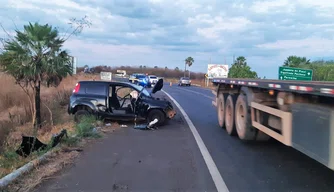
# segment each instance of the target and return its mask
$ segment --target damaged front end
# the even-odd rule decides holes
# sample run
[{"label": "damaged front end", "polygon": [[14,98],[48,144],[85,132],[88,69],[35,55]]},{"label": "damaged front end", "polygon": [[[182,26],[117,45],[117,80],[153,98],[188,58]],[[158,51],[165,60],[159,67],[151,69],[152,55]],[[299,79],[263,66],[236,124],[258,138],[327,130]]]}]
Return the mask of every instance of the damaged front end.
[{"label": "damaged front end", "polygon": [[176,114],[176,110],[174,110],[172,105],[168,100],[168,107],[165,109],[166,117],[169,119],[175,118],[174,117]]}]

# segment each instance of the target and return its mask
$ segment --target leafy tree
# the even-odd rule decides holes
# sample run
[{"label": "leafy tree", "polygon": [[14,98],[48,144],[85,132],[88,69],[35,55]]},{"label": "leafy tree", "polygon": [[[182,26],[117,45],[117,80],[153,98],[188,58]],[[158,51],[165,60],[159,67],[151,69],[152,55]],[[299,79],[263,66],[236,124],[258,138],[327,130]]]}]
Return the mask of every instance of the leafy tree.
[{"label": "leafy tree", "polygon": [[194,64],[194,59],[191,57],[187,57],[185,60],[185,65],[184,76],[185,78],[186,69],[187,64],[189,68],[191,65],[192,67],[193,62]]},{"label": "leafy tree", "polygon": [[175,71],[179,71],[179,68],[177,67],[176,66]]},{"label": "leafy tree", "polygon": [[154,66],[154,69],[157,69],[158,67],[159,66]]},{"label": "leafy tree", "polygon": [[247,65],[246,58],[242,56],[239,56],[232,65],[230,69],[229,70],[228,77],[231,78],[258,78],[257,74],[256,72],[251,70],[251,68]]},{"label": "leafy tree", "polygon": [[294,67],[313,70],[313,75],[312,80],[315,81],[334,81],[334,61],[322,61],[324,60],[315,61],[311,62],[310,60],[305,57],[291,56],[289,56],[284,62],[283,66],[292,67]]},{"label": "leafy tree", "polygon": [[310,60],[305,57],[291,56],[289,56],[284,62],[283,66],[292,67],[298,67],[302,65],[308,65],[310,64]]},{"label": "leafy tree", "polygon": [[[41,127],[41,115],[40,111],[41,100],[40,95],[41,89],[41,85],[50,86],[58,86],[62,79],[68,75],[72,75],[72,60],[67,51],[63,50],[63,43],[73,34],[78,34],[78,30],[82,30],[83,25],[89,25],[89,22],[83,22],[86,16],[76,28],[68,36],[60,37],[58,29],[48,24],[42,25],[38,23],[24,25],[24,31],[15,30],[16,34],[14,37],[4,41],[4,46],[0,58],[0,62],[5,72],[9,74],[15,78],[16,82],[25,92],[28,95],[31,107],[31,111],[33,116],[32,120],[35,128]],[[72,21],[76,21],[74,18]]]}]

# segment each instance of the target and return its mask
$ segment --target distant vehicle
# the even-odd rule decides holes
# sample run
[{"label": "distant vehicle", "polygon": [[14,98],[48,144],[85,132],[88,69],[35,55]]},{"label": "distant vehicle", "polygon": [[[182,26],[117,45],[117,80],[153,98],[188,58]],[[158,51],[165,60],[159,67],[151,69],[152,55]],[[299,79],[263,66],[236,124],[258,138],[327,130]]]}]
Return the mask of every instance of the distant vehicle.
[{"label": "distant vehicle", "polygon": [[158,77],[154,75],[149,75],[148,78],[149,76],[149,80],[152,85],[156,84],[158,80]]},{"label": "distant vehicle", "polygon": [[103,119],[118,120],[126,121],[127,120],[141,119],[150,122],[156,119],[158,120],[157,124],[162,125],[165,121],[174,117],[176,113],[171,103],[167,100],[154,97],[151,95],[161,90],[163,86],[163,80],[159,80],[150,93],[144,88],[140,86],[126,82],[93,81],[79,81],[76,85],[70,98],[68,109],[68,114],[74,114],[74,120],[79,123],[82,117],[88,115],[93,115]]},{"label": "distant vehicle", "polygon": [[144,74],[132,74],[131,76],[130,74],[129,82],[145,87],[151,88],[152,84],[151,84],[148,76]]},{"label": "distant vehicle", "polygon": [[94,73],[95,72],[94,68],[85,67],[84,69],[84,73]]},{"label": "distant vehicle", "polygon": [[126,71],[124,70],[117,70],[116,72],[116,76],[123,77],[127,76],[126,75]]},{"label": "distant vehicle", "polygon": [[179,81],[178,86],[183,86],[183,85],[187,86],[191,86],[191,81],[189,77],[181,77]]}]

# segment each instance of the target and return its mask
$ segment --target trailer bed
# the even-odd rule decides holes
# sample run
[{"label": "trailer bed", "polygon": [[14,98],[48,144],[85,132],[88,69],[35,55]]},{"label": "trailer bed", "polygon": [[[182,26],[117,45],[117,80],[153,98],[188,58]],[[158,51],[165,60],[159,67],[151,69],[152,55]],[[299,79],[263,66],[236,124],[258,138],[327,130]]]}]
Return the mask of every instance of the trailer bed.
[{"label": "trailer bed", "polygon": [[234,78],[213,78],[212,81],[216,86],[220,83],[235,85],[245,86],[276,90],[283,91],[294,92],[303,94],[320,95],[318,96],[334,97],[334,82],[309,81],[296,81],[280,80],[254,79]]}]

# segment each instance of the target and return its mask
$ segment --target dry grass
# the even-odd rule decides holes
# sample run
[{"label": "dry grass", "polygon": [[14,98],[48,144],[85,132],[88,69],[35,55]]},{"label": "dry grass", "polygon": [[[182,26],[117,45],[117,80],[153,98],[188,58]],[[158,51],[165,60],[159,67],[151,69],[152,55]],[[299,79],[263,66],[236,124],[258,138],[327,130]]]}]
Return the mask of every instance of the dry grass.
[{"label": "dry grass", "polygon": [[[0,164],[0,177],[5,175],[34,158],[34,155],[28,158],[23,159],[12,153],[21,144],[21,135],[32,135],[32,123],[31,125],[32,116],[30,110],[29,101],[27,96],[21,88],[17,85],[15,83],[14,79],[6,74],[0,73],[0,85],[1,89],[0,96],[0,160],[12,158],[12,162],[8,162],[5,166]],[[73,128],[72,118],[66,112],[68,100],[77,81],[94,79],[97,76],[87,75],[77,75],[75,76],[70,76],[64,79],[58,87],[46,88],[48,87],[42,87],[41,92],[41,97],[42,101],[41,108],[41,113],[43,125],[42,129],[39,130],[37,135],[38,139],[45,143],[49,142],[53,134],[58,133],[64,128],[71,132]]]},{"label": "dry grass", "polygon": [[9,192],[13,191],[18,192],[26,192],[31,191],[44,181],[52,178],[52,176],[58,172],[66,166],[73,163],[75,159],[79,156],[79,152],[75,150],[71,150],[71,148],[63,148],[57,151],[53,152],[52,152],[51,156],[48,157],[47,161],[37,167],[31,172],[23,177],[25,178],[21,179],[7,187]]}]

